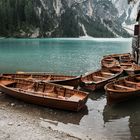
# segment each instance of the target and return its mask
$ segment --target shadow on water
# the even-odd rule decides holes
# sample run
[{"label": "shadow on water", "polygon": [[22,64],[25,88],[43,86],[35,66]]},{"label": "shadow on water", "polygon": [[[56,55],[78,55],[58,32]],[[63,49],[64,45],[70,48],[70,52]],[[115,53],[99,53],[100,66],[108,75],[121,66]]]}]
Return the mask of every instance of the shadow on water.
[{"label": "shadow on water", "polygon": [[41,118],[45,120],[49,120],[57,122],[61,122],[65,124],[71,123],[72,124],[76,124],[78,125],[83,117],[83,116],[88,115],[88,110],[86,105],[80,112],[74,112],[70,111],[62,110],[51,108],[35,105],[26,103],[20,100],[18,100],[10,96],[3,94],[5,93],[0,93],[0,105],[3,105],[7,107],[14,107],[14,109],[16,109],[21,112],[32,115],[33,116],[37,116],[35,117]]},{"label": "shadow on water", "polygon": [[104,121],[105,123],[108,122],[113,119],[119,119],[124,117],[133,115],[135,112],[140,112],[139,107],[140,109],[140,99],[133,99],[135,100],[131,100],[120,103],[113,106],[110,106],[106,105],[104,109],[103,114]]},{"label": "shadow on water", "polygon": [[89,98],[92,100],[96,100],[100,99],[105,98],[105,91],[103,89],[95,91],[87,90],[81,88],[80,90],[88,93],[89,94]]},{"label": "shadow on water", "polygon": [[89,98],[92,100],[98,100],[104,98],[105,98],[105,94],[104,90],[97,90],[99,91],[95,91],[89,92]]},{"label": "shadow on water", "polygon": [[110,122],[114,122],[113,121],[127,117],[129,118],[128,123],[128,124],[130,131],[131,135],[131,139],[140,139],[140,99],[134,99],[134,100],[123,102],[119,104],[112,106],[110,106],[106,105],[103,111],[103,119],[105,124]]},{"label": "shadow on water", "polygon": [[48,120],[60,122],[65,124],[72,123],[70,124],[75,124],[79,125],[80,122],[82,118],[86,115],[88,115],[88,111],[86,105],[85,108],[79,112],[73,112],[60,110],[54,109],[50,109],[46,108],[42,109],[45,111],[42,111],[40,116],[44,119],[48,119]]}]

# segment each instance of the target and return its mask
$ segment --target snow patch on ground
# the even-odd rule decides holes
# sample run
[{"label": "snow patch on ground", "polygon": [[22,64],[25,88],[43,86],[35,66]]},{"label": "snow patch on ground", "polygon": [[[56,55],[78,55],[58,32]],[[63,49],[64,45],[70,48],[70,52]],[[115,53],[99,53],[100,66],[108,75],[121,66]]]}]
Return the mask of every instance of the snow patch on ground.
[{"label": "snow patch on ground", "polygon": [[40,0],[41,3],[44,9],[47,10],[47,7],[44,1],[42,0]]},{"label": "snow patch on ground", "polygon": [[[122,37],[116,38],[96,38],[89,36],[83,36],[79,37],[80,40],[87,40],[94,41],[107,42],[112,41],[110,42],[115,41],[116,43],[116,41],[120,42],[120,41],[124,42],[127,41],[128,43],[128,41],[132,42],[132,38],[120,38]],[[78,39],[79,38],[77,38],[77,39]]]},{"label": "snow patch on ground", "polygon": [[81,26],[83,30],[85,36],[88,36],[87,32],[84,25],[82,23]]},{"label": "snow patch on ground", "polygon": [[61,1],[56,0],[53,4],[53,6],[56,12],[57,16],[59,16],[61,12],[62,5]]},{"label": "snow patch on ground", "polygon": [[40,17],[41,14],[41,9],[42,8],[38,7],[37,6],[38,12],[39,19],[41,16]]},{"label": "snow patch on ground", "polygon": [[90,0],[88,3],[88,11],[87,15],[90,17],[92,17],[93,14],[93,10],[92,5]]},{"label": "snow patch on ground", "polygon": [[122,26],[130,35],[134,35],[134,26],[135,24],[128,25],[124,23],[123,22]]},{"label": "snow patch on ground", "polygon": [[140,0],[138,0],[133,6],[130,16],[131,21],[136,20],[137,15],[139,8]]}]

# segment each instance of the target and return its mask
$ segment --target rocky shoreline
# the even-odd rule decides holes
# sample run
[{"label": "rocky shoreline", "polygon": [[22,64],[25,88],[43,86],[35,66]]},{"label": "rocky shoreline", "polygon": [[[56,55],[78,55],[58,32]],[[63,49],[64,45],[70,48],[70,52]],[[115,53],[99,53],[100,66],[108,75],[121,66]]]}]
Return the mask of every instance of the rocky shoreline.
[{"label": "rocky shoreline", "polygon": [[[53,129],[50,124],[45,123],[45,125],[44,126],[42,122],[46,122],[43,118],[39,117],[39,114],[34,114],[35,110],[36,107],[31,107],[35,105],[32,105],[26,104],[23,102],[18,101],[1,93],[0,94],[0,135],[0,139],[3,140],[14,140],[18,139],[23,140],[60,140],[78,140],[81,138],[78,138],[69,134],[57,130],[53,130]],[[40,111],[36,112],[39,113],[39,112]]]}]

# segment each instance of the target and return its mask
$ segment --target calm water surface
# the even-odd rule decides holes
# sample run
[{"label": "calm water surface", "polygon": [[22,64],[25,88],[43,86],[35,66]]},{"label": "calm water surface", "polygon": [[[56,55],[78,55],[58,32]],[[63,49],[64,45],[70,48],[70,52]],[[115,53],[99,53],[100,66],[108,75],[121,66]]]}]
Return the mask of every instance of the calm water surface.
[{"label": "calm water surface", "polygon": [[92,40],[64,39],[36,39],[38,40],[32,39],[1,39],[0,42],[0,72],[5,72],[26,71],[42,71],[61,73],[79,75],[91,70],[94,70],[100,67],[100,60],[102,56],[107,54],[114,53],[130,52],[131,50],[130,43],[130,39],[126,39],[126,40],[121,42],[119,41],[108,41],[96,40]]},{"label": "calm water surface", "polygon": [[[114,53],[122,53],[131,52],[131,39],[108,39],[104,40],[98,39],[93,39],[88,40],[80,39],[36,39],[0,39],[0,72],[4,72],[29,71],[45,71],[49,72],[62,73],[70,75],[79,75],[91,70],[95,70],[100,68],[100,61],[103,55]],[[106,139],[115,140],[140,139],[140,101],[134,101],[128,102],[111,107],[106,106],[106,100],[104,91],[98,91],[91,94],[87,102],[87,108],[83,111],[76,113],[40,107],[35,106],[31,105],[32,109],[33,107],[31,114],[41,119],[41,126],[46,127],[49,125],[52,129],[62,131],[83,139],[89,139],[102,140]],[[13,99],[9,99],[19,104],[21,104]]]}]

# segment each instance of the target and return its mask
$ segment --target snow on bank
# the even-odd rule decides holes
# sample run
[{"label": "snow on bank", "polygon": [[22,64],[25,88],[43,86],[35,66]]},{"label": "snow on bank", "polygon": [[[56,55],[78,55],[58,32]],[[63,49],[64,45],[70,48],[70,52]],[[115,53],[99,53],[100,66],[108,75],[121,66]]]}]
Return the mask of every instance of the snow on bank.
[{"label": "snow on bank", "polygon": [[122,26],[130,35],[134,35],[134,28],[135,24],[128,25],[124,23],[123,22]]},{"label": "snow on bank", "polygon": [[4,40],[27,40],[25,41],[30,40],[35,40],[42,41],[40,40],[47,41],[86,41],[101,42],[114,42],[112,41],[117,42],[122,42],[120,41],[125,42],[131,42],[132,40],[132,38],[96,38],[89,36],[82,36],[78,38],[1,38]]},{"label": "snow on bank", "polygon": [[132,38],[96,38],[89,36],[83,36],[78,39],[85,40],[98,41],[103,42],[108,41],[106,42],[111,41],[132,41]]},{"label": "snow on bank", "polygon": [[132,38],[96,38],[89,36],[82,36],[78,38],[43,38],[46,40],[60,41],[64,41],[62,40],[67,41],[67,40],[70,41],[68,40],[73,41],[87,41],[102,42],[113,42],[111,41],[117,42],[121,42],[119,41],[126,42],[131,42],[132,40]]}]

